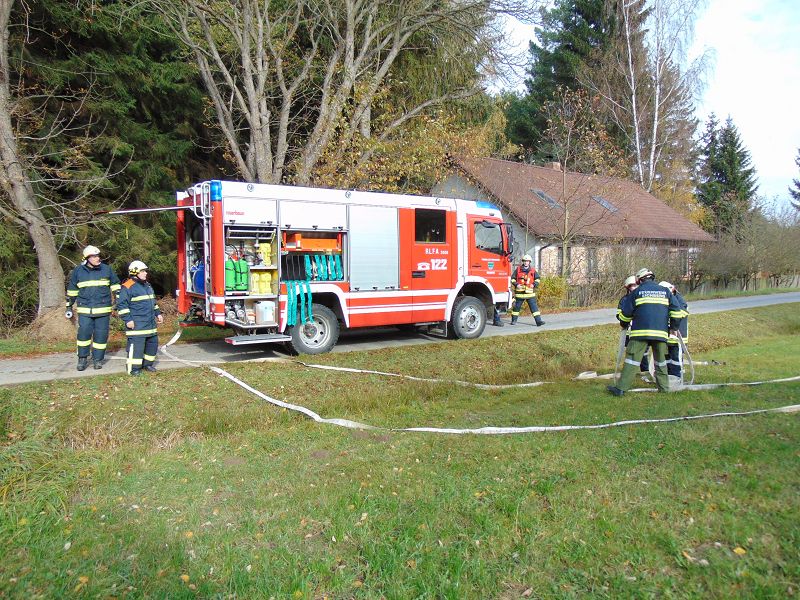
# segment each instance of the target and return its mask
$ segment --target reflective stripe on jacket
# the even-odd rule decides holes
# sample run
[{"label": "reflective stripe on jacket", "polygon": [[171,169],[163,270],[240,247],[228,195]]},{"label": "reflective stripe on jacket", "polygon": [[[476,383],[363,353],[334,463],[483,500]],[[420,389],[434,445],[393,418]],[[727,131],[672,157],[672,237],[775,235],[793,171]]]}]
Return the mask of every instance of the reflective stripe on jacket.
[{"label": "reflective stripe on jacket", "polygon": [[87,262],[83,262],[71,272],[67,287],[66,300],[66,307],[71,308],[73,304],[77,302],[77,314],[99,315],[112,313],[113,297],[120,289],[120,282],[118,277],[107,264],[101,263],[97,267],[93,267]]},{"label": "reflective stripe on jacket", "polygon": [[516,269],[512,275],[511,281],[515,294],[516,298],[529,298],[535,296],[535,288],[540,277],[537,271],[533,267],[529,267],[526,271],[520,264]]},{"label": "reflective stripe on jacket", "polygon": [[622,322],[631,321],[630,338],[663,341],[667,342],[669,329],[678,329],[685,312],[678,304],[676,298],[670,291],[650,280],[643,282],[640,286],[621,300],[619,317]]},{"label": "reflective stripe on jacket", "polygon": [[160,312],[152,286],[148,283],[137,279],[128,279],[122,285],[117,305],[117,314],[124,323],[134,321],[134,329],[126,329],[126,336],[141,335],[155,335],[157,331],[156,317]]},{"label": "reflective stripe on jacket", "polygon": [[[679,292],[675,291],[674,296],[677,303],[680,308],[681,316],[679,325],[677,329],[685,343],[688,341],[688,304]],[[678,344],[679,342],[677,338],[670,337],[667,343],[674,344]]]}]

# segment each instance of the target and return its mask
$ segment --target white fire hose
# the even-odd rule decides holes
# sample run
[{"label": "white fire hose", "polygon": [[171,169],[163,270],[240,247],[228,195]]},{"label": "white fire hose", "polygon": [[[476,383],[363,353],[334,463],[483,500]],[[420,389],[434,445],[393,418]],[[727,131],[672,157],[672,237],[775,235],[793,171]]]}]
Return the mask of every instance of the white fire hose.
[{"label": "white fire hose", "polygon": [[[640,419],[588,425],[571,425],[508,427],[487,427],[468,429],[425,427],[391,428],[380,427],[340,418],[324,418],[315,412],[305,407],[284,402],[271,397],[261,392],[222,369],[210,365],[209,369],[269,403],[279,407],[301,413],[317,422],[352,429],[419,432],[445,434],[501,435],[513,434],[611,428],[639,424],[649,424],[732,416],[744,416],[767,413],[793,413],[800,412],[800,405],[790,405],[781,407],[738,412],[725,412],[697,415],[690,415],[656,419]],[[543,385],[549,382],[534,382],[518,384],[498,385],[479,384],[461,381],[452,381],[417,377],[399,374],[324,365],[306,364],[299,361],[290,361],[307,367],[345,372],[373,374],[390,377],[397,377],[424,382],[445,383],[476,387],[483,389],[504,389],[520,387],[533,387]],[[758,385],[783,382],[800,381],[800,375],[795,377],[755,382],[688,385],[681,388],[691,390],[703,390],[736,385]],[[161,352],[172,359],[190,366],[196,366],[201,362],[179,359],[170,353],[168,347],[176,342],[180,335],[180,329],[172,339],[160,348]],[[632,392],[646,391],[656,391],[650,388],[628,390]]]}]

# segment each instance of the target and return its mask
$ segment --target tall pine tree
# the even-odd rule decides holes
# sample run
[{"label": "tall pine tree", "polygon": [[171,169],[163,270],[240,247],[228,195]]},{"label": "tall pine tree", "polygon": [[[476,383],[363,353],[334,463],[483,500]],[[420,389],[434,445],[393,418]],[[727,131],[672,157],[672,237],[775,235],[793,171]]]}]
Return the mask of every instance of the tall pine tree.
[{"label": "tall pine tree", "polygon": [[547,127],[547,118],[543,109],[545,103],[553,100],[557,89],[579,89],[578,74],[584,63],[591,60],[612,38],[615,20],[606,8],[605,0],[557,0],[553,8],[541,10],[542,26],[536,29],[537,42],[531,40],[529,48],[532,62],[529,68],[525,96],[512,98],[507,111],[508,122],[507,131],[510,140],[524,147],[531,157],[541,159],[553,158],[546,147],[542,147],[543,134]]},{"label": "tall pine tree", "polygon": [[749,151],[744,147],[736,127],[729,116],[722,127],[713,112],[709,117],[702,140],[702,148],[699,172],[698,199],[708,210],[709,216],[704,225],[707,230],[718,234],[727,233],[736,233],[744,223],[752,206],[757,190],[756,174]]},{"label": "tall pine tree", "polygon": [[[791,196],[793,200],[791,203],[795,209],[800,210],[800,180],[796,179],[793,179],[793,185],[789,187],[789,191]],[[798,149],[798,155],[795,160],[795,164],[800,168],[800,149]]]}]

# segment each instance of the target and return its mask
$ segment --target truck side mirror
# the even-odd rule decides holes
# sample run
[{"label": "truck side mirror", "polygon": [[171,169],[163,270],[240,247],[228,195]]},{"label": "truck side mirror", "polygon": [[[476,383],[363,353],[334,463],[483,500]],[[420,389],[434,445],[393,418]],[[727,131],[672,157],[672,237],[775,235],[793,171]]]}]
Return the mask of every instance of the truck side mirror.
[{"label": "truck side mirror", "polygon": [[501,228],[505,231],[506,247],[503,253],[504,256],[512,256],[514,249],[514,240],[513,225],[507,222],[503,222]]}]

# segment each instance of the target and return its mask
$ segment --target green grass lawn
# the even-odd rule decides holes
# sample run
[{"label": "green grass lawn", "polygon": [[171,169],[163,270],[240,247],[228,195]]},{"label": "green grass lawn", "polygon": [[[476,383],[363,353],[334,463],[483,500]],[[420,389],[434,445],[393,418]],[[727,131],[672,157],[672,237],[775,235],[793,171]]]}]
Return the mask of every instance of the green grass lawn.
[{"label": "green grass lawn", "polygon": [[[696,597],[784,598],[799,593],[800,579],[800,420],[797,414],[775,414],[596,430],[503,436],[456,436],[395,432],[391,428],[426,425],[455,427],[585,424],[800,404],[800,383],[668,394],[606,395],[604,381],[570,381],[580,370],[612,370],[618,327],[604,327],[314,357],[313,362],[483,383],[554,382],[538,388],[495,391],[312,369],[295,364],[257,363],[230,365],[226,370],[275,398],[307,406],[324,416],[348,418],[386,428],[359,432],[316,423],[265,403],[207,369],[167,371],[139,379],[109,376],[0,389],[0,596],[17,597],[461,598]],[[698,382],[748,381],[800,375],[800,312],[795,304],[693,317],[690,324],[693,356],[727,363],[697,368]]]}]

